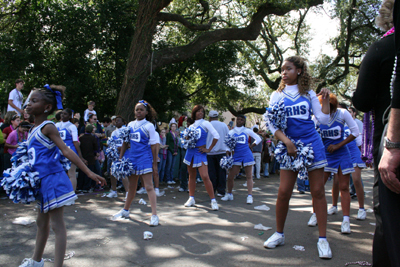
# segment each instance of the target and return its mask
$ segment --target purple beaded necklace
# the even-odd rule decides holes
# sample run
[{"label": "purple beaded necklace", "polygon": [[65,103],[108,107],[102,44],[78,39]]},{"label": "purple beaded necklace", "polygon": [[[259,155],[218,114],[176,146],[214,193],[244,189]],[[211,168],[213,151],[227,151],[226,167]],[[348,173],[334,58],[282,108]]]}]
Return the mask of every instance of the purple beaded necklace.
[{"label": "purple beaded necklace", "polygon": [[[371,110],[371,111],[364,113],[363,126],[363,135],[362,156],[362,160],[366,162],[368,164],[372,164],[373,162],[373,142],[375,114],[374,110]],[[386,37],[395,33],[395,30],[393,26],[392,28],[383,35],[382,38]],[[395,75],[395,70],[397,63],[397,58],[395,58],[394,68],[393,71],[390,86],[393,83]],[[391,97],[392,95],[392,90],[391,92]]]}]

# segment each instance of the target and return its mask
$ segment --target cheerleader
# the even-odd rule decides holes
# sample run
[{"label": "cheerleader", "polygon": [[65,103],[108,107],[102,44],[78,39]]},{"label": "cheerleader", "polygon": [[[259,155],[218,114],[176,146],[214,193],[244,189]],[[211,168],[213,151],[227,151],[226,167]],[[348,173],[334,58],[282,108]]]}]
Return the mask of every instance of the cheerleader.
[{"label": "cheerleader", "polygon": [[36,221],[37,229],[35,248],[32,258],[24,260],[22,266],[26,267],[31,266],[45,266],[42,257],[51,226],[55,234],[55,249],[54,266],[62,267],[66,248],[66,229],[63,217],[64,206],[73,204],[77,197],[74,192],[72,185],[60,162],[60,152],[98,184],[102,185],[106,184],[105,179],[90,171],[73,150],[67,147],[61,138],[58,131],[53,122],[47,120],[47,116],[55,111],[57,106],[62,110],[62,98],[65,87],[52,85],[42,89],[34,90],[26,109],[27,113],[35,116],[35,126],[30,130],[27,142],[28,148],[29,163],[33,172],[37,172],[40,179],[40,186],[39,193],[37,197],[40,207]]},{"label": "cheerleader", "polygon": [[[354,172],[352,176],[353,181],[356,192],[359,205],[359,208],[356,219],[359,220],[365,220],[367,215],[364,206],[364,190],[361,177],[361,170],[366,167],[366,165],[361,158],[361,153],[359,148],[362,143],[362,138],[360,134],[355,140],[350,142],[346,145],[350,153],[352,163],[354,168]],[[339,212],[337,207],[339,190],[339,183],[336,174],[332,185],[332,206],[328,210],[328,216]],[[344,128],[346,138],[350,136],[351,132],[350,128],[346,124]]]},{"label": "cheerleader", "polygon": [[[118,150],[118,152],[120,152],[123,142],[122,138],[120,136],[120,129],[122,129],[126,127],[126,122],[122,117],[118,115],[115,119],[115,125],[117,129],[116,129],[111,133],[111,137],[109,138],[113,139]],[[110,178],[111,184],[111,188],[110,193],[106,195],[109,198],[113,198],[118,196],[116,187],[117,183],[117,181],[115,177],[111,175]],[[128,194],[129,183],[128,179],[122,179],[122,182],[126,192],[126,198]],[[118,158],[114,159],[112,157],[108,157],[108,161],[118,160]]]},{"label": "cheerleader", "polygon": [[[338,175],[339,187],[341,194],[341,199],[343,214],[343,221],[341,225],[341,232],[344,234],[351,234],[349,217],[350,209],[350,202],[349,185],[350,173],[354,173],[354,170],[350,154],[346,144],[354,140],[359,134],[359,130],[357,125],[347,110],[338,107],[337,97],[333,94],[330,94],[330,119],[328,125],[323,125],[315,120],[317,127],[319,127],[322,138],[325,148],[325,152],[328,163],[324,170],[324,177],[325,183],[328,179],[332,172],[333,173]],[[319,221],[313,212],[313,214],[308,223],[309,226],[315,226]],[[344,128],[346,123],[349,126],[351,133],[347,138],[344,138]],[[320,97],[320,101],[322,101],[322,97]]]},{"label": "cheerleader", "polygon": [[[211,206],[212,210],[218,210],[219,208],[214,195],[214,190],[208,174],[208,168],[207,155],[214,147],[220,137],[218,133],[210,122],[204,120],[205,114],[204,106],[197,105],[193,108],[191,116],[196,121],[188,129],[195,129],[199,136],[196,142],[195,148],[188,148],[183,162],[187,165],[189,176],[189,198],[184,205],[186,207],[190,207],[195,206],[195,201],[194,196],[196,185],[196,174],[198,169],[207,191],[207,192],[211,199]],[[207,150],[206,146],[207,134],[208,132],[212,134],[213,140],[209,148]]]},{"label": "cheerleader", "polygon": [[[236,127],[229,131],[229,135],[236,139],[236,145],[234,149],[233,156],[233,166],[228,175],[228,188],[227,192],[224,197],[221,198],[222,201],[229,201],[233,200],[233,196],[232,191],[234,184],[234,179],[239,172],[242,166],[244,167],[247,181],[248,194],[247,199],[247,204],[252,204],[253,202],[252,191],[253,187],[252,172],[252,168],[255,163],[253,155],[251,149],[260,143],[261,139],[258,134],[251,130],[245,127],[246,119],[245,115],[238,115],[236,121],[237,119]],[[256,140],[249,146],[248,144],[249,136],[253,137]]]},{"label": "cheerleader", "polygon": [[[56,123],[56,127],[58,130],[61,138],[68,147],[77,154],[82,161],[87,165],[87,161],[83,158],[81,152],[78,137],[78,132],[76,126],[71,122],[72,116],[72,109],[66,108],[60,113],[61,117],[61,122]],[[76,191],[77,182],[76,175],[76,165],[72,163],[68,171],[68,175],[73,187],[74,191]]]},{"label": "cheerleader", "polygon": [[[326,235],[327,211],[323,176],[324,174],[323,169],[327,164],[322,141],[315,128],[314,123],[311,118],[311,114],[315,115],[319,122],[323,124],[328,122],[329,118],[329,90],[323,88],[320,93],[324,99],[322,108],[314,91],[311,90],[312,78],[309,73],[307,65],[304,59],[298,56],[286,58],[281,69],[281,75],[282,79],[279,88],[271,94],[270,105],[272,106],[282,100],[284,101],[287,120],[287,129],[284,131],[276,129],[273,125],[269,125],[269,129],[275,137],[285,144],[289,156],[295,157],[297,152],[296,147],[291,140],[297,141],[300,140],[304,145],[311,144],[314,152],[314,161],[312,165],[308,167],[308,176],[311,194],[315,200],[315,208],[319,223],[319,239],[317,246],[320,258],[332,258],[332,253]],[[269,248],[274,248],[285,243],[284,226],[289,206],[289,202],[298,173],[288,169],[281,164],[280,183],[276,205],[276,217],[277,231],[264,243],[264,247]]]},{"label": "cheerleader", "polygon": [[121,148],[119,159],[122,159],[124,156],[130,160],[133,165],[132,174],[128,177],[129,185],[128,194],[125,203],[124,208],[114,215],[112,219],[116,219],[120,217],[129,218],[129,209],[136,193],[139,176],[142,176],[149,200],[151,205],[152,213],[149,226],[157,226],[159,223],[159,219],[157,215],[156,204],[157,204],[155,191],[153,186],[152,175],[153,171],[157,172],[157,135],[156,136],[154,125],[151,123],[156,115],[155,111],[147,101],[141,100],[135,107],[135,114],[136,120],[131,122],[128,124],[130,149],[127,151],[128,147],[128,143],[125,138]]}]

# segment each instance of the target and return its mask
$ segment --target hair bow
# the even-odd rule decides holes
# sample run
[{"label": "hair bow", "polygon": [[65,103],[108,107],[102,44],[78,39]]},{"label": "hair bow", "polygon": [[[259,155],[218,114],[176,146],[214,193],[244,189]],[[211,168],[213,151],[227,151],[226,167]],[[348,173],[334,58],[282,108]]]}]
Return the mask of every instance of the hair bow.
[{"label": "hair bow", "polygon": [[137,103],[140,103],[144,105],[146,108],[148,104],[149,103],[147,103],[143,100],[141,100]]},{"label": "hair bow", "polygon": [[62,95],[60,91],[56,91],[52,90],[50,86],[47,84],[43,86],[45,87],[45,88],[50,91],[55,95],[57,104],[57,109],[61,110],[63,109],[62,100]]}]

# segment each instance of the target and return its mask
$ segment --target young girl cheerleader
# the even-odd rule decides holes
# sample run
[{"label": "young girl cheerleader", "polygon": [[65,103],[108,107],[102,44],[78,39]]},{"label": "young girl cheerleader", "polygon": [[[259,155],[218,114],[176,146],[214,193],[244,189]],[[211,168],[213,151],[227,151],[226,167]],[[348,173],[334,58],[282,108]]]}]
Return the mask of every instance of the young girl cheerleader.
[{"label": "young girl cheerleader", "polygon": [[[126,127],[126,122],[122,117],[118,115],[115,120],[116,126],[117,129],[112,132],[110,138],[113,139],[118,150],[118,156],[122,146],[123,145],[123,141],[120,137],[120,129],[122,129]],[[115,177],[111,175],[110,177],[111,185],[111,190],[109,194],[106,196],[109,198],[113,198],[118,196],[117,193],[116,184],[117,186],[117,181]],[[122,179],[122,182],[126,192],[126,198],[128,194],[129,184],[129,183],[128,179]],[[118,158],[114,159],[113,158],[109,156],[108,159],[110,162],[114,160],[118,160]]]},{"label": "young girl cheerleader", "polygon": [[36,222],[38,228],[36,238],[36,243],[34,253],[31,259],[26,259],[21,266],[29,267],[44,266],[44,262],[42,258],[43,253],[49,234],[51,220],[51,226],[55,234],[55,251],[54,266],[62,267],[66,248],[66,229],[63,217],[63,212],[64,206],[73,204],[76,198],[71,183],[60,162],[60,152],[73,163],[77,166],[98,184],[102,185],[106,184],[105,179],[90,171],[86,166],[79,158],[74,151],[68,148],[60,137],[59,133],[53,122],[47,120],[47,116],[55,111],[58,105],[60,107],[65,87],[52,85],[42,89],[35,90],[32,94],[26,109],[27,113],[31,114],[35,116],[35,126],[30,130],[27,142],[28,146],[28,150],[29,162],[32,168],[32,172],[37,172],[40,179],[40,189],[37,198],[39,202],[40,208]]},{"label": "young girl cheerleader", "polygon": [[[347,110],[339,108],[336,96],[334,94],[330,94],[330,119],[328,125],[320,125],[317,121],[316,123],[320,130],[325,149],[328,164],[325,168],[324,179],[326,183],[331,173],[339,174],[338,175],[339,188],[341,192],[341,198],[343,214],[343,221],[341,227],[341,233],[346,234],[351,233],[349,216],[350,212],[350,202],[349,185],[350,173],[354,172],[354,170],[350,154],[346,144],[354,140],[359,134],[359,130],[357,125]],[[310,226],[315,226],[319,222],[314,213],[307,224]],[[347,138],[344,138],[344,128],[346,123],[349,126],[351,133]]]},{"label": "young girl cheerleader", "polygon": [[[214,195],[214,190],[208,174],[207,152],[210,152],[217,142],[220,137],[218,133],[210,122],[204,120],[205,112],[204,107],[200,105],[196,105],[192,111],[192,117],[196,121],[188,128],[196,131],[198,135],[199,135],[194,148],[188,148],[183,162],[187,165],[189,176],[189,198],[183,206],[188,207],[195,206],[195,201],[194,196],[196,185],[196,174],[198,169],[207,191],[211,199],[211,206],[212,210],[218,210],[219,208]],[[209,132],[214,137],[212,143],[208,149],[206,147],[207,133]]]},{"label": "young girl cheerleader", "polygon": [[[248,192],[247,200],[247,204],[252,204],[253,202],[252,191],[253,187],[252,172],[253,168],[252,168],[255,163],[253,155],[251,149],[257,145],[261,142],[261,138],[253,131],[245,127],[246,119],[245,115],[237,115],[237,123],[235,128],[229,131],[229,135],[236,139],[236,145],[233,152],[233,166],[228,175],[228,189],[226,195],[220,199],[223,201],[233,200],[233,196],[232,191],[234,184],[234,179],[239,172],[242,166],[244,167],[246,175]],[[250,136],[256,140],[249,146],[248,144],[249,136]]]},{"label": "young girl cheerleader", "polygon": [[[83,162],[87,163],[85,159],[83,159],[80,148],[78,137],[78,131],[75,125],[71,122],[72,116],[72,110],[66,107],[61,113],[61,122],[56,123],[56,126],[59,132],[61,138],[67,146],[69,148],[76,153]],[[76,191],[77,182],[76,175],[76,165],[71,163],[71,167],[68,171],[68,175],[73,187],[73,190]]]},{"label": "young girl cheerleader", "polygon": [[[361,153],[359,147],[362,143],[361,133],[356,139],[357,140],[352,141],[346,145],[349,150],[351,158],[352,163],[354,168],[354,173],[352,173],[352,177],[356,193],[357,193],[357,198],[359,205],[359,209],[357,215],[357,220],[365,220],[367,215],[364,206],[364,190],[361,177],[361,170],[367,167],[365,163],[361,158]],[[332,186],[332,206],[328,210],[328,215],[334,214],[338,212],[337,203],[338,203],[339,187],[339,182],[335,174],[334,179]],[[346,124],[345,128],[344,126],[345,134],[346,139],[351,133],[350,129]]]},{"label": "young girl cheerleader", "polygon": [[[304,145],[311,144],[314,152],[314,159],[312,165],[308,167],[308,177],[310,185],[310,191],[315,200],[315,208],[319,223],[319,239],[317,246],[320,258],[331,258],[332,254],[326,235],[327,211],[323,175],[323,167],[327,164],[322,142],[320,137],[315,128],[314,123],[311,118],[312,113],[322,123],[327,123],[329,119],[329,90],[323,88],[320,93],[324,98],[322,109],[315,92],[311,90],[312,78],[309,73],[307,65],[304,59],[298,56],[286,58],[282,66],[281,73],[282,79],[279,88],[271,95],[270,102],[271,107],[282,100],[284,101],[287,123],[287,127],[285,132],[276,128],[271,124],[269,126],[270,131],[286,146],[288,155],[294,157],[298,156],[296,148],[291,139],[296,142],[300,140]],[[289,202],[298,173],[288,169],[281,163],[280,183],[276,205],[276,217],[277,231],[264,243],[264,247],[269,248],[274,248],[285,243],[284,226],[289,206]]]},{"label": "young girl cheerleader", "polygon": [[[151,123],[156,115],[155,111],[147,101],[141,100],[135,107],[135,114],[136,120],[129,123],[127,127],[129,135],[129,141],[125,136],[120,153],[120,161],[124,156],[129,159],[133,165],[131,173],[133,173],[128,177],[129,181],[128,195],[125,203],[124,208],[114,215],[112,219],[116,219],[120,217],[129,218],[129,209],[134,198],[135,197],[139,176],[143,177],[144,184],[151,204],[152,214],[150,221],[150,226],[157,226],[159,223],[159,219],[157,215],[156,204],[156,196],[152,179],[152,171],[157,172],[157,145],[158,141],[155,132],[154,124]],[[128,146],[128,140],[130,144],[130,148],[127,152]]]}]

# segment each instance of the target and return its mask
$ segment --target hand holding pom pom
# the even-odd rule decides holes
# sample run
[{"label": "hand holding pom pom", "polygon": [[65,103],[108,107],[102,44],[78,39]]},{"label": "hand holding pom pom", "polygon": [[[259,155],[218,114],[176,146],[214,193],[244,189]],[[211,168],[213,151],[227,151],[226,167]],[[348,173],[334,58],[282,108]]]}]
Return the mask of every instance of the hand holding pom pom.
[{"label": "hand holding pom pom", "polygon": [[197,141],[200,137],[200,135],[198,131],[194,128],[193,127],[189,127],[183,131],[181,135],[182,137],[181,141],[185,149],[195,148],[196,146]]},{"label": "hand holding pom pom", "polygon": [[125,157],[121,159],[112,163],[111,168],[111,174],[116,178],[119,180],[129,176],[133,174],[134,172],[134,167],[132,163],[129,159],[126,159]]},{"label": "hand holding pom pom", "polygon": [[228,169],[232,168],[233,164],[233,157],[231,156],[227,157],[229,156],[223,156],[225,157],[221,158],[220,163],[221,168],[225,169],[226,170],[230,170]]}]

